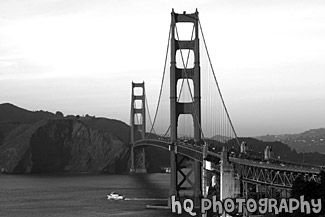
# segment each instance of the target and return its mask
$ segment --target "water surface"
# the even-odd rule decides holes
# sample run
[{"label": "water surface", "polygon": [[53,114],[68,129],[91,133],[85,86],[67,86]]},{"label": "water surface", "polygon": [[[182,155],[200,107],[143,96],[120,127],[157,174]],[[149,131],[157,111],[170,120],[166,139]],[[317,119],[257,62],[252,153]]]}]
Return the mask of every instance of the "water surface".
[{"label": "water surface", "polygon": [[[173,216],[169,210],[157,210],[147,209],[145,205],[167,205],[167,201],[151,201],[141,200],[141,198],[163,198],[167,199],[169,188],[169,174],[122,175],[91,175],[87,174],[69,175],[0,175],[0,216],[12,217],[21,216],[27,217],[60,216],[76,217],[91,216],[134,216],[149,217]],[[108,201],[106,195],[113,191],[124,195],[128,198],[140,198],[135,200],[117,201]]]}]

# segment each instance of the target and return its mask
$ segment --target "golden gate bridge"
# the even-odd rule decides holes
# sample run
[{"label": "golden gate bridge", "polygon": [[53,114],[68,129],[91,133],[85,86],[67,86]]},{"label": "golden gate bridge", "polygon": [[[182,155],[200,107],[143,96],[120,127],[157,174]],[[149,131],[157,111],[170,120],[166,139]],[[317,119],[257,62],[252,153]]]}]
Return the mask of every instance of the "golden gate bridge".
[{"label": "golden gate bridge", "polygon": [[[132,83],[131,108],[130,122],[131,126],[131,173],[146,173],[145,147],[152,146],[169,151],[170,159],[170,196],[174,195],[178,198],[192,198],[199,206],[199,199],[207,196],[207,188],[213,175],[217,177],[220,200],[239,197],[248,199],[257,195],[270,198],[289,197],[294,180],[301,175],[306,180],[313,180],[320,183],[320,175],[321,167],[291,162],[285,162],[272,156],[271,147],[266,147],[262,157],[259,153],[255,155],[248,151],[245,143],[240,143],[220,89],[207,47],[198,12],[177,14],[173,10],[171,14],[171,21],[163,72],[157,104],[154,117],[150,116],[149,107],[145,89],[145,83]],[[180,30],[187,29],[188,36],[180,37]],[[199,59],[207,60],[202,63]],[[169,77],[165,74],[169,70]],[[150,126],[150,130],[147,130],[146,126]],[[201,34],[202,40],[198,39]],[[166,67],[169,61],[170,66]]]}]

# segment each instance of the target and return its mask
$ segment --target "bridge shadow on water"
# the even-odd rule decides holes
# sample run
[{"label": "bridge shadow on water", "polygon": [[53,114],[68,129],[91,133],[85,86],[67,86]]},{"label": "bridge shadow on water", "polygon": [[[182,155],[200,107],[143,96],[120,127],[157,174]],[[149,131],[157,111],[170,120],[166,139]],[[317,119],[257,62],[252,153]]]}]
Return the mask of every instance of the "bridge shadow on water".
[{"label": "bridge shadow on water", "polygon": [[134,181],[135,186],[138,186],[140,193],[139,198],[150,198],[163,199],[167,199],[169,195],[170,175],[168,174],[161,174],[158,173],[154,174],[132,174],[131,177],[132,181]]},{"label": "bridge shadow on water", "polygon": [[[186,213],[180,215],[171,213],[170,209],[166,209],[168,204],[169,191],[170,187],[170,174],[162,173],[149,174],[134,174],[130,176],[135,185],[138,186],[141,193],[137,198],[160,199],[164,199],[166,200],[148,201],[147,205],[151,205],[149,209],[153,209],[153,210],[157,209],[157,212],[166,216],[174,217],[175,216],[181,217],[186,216],[191,216]],[[160,209],[162,209],[160,213],[158,210]],[[199,216],[201,215],[196,215]]]}]

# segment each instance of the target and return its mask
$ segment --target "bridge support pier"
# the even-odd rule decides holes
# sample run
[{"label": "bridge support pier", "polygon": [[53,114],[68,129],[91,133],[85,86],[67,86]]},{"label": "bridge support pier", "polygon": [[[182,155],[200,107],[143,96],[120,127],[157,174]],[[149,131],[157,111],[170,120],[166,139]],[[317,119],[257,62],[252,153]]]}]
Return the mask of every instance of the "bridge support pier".
[{"label": "bridge support pier", "polygon": [[134,168],[133,172],[136,173],[147,173],[145,155],[145,149],[144,147],[140,147],[133,151],[134,157]]},{"label": "bridge support pier", "polygon": [[[220,200],[224,200],[227,198],[235,198],[240,195],[240,184],[239,180],[236,180],[235,177],[234,165],[230,163],[228,155],[228,151],[226,147],[224,147],[222,153],[221,151],[220,171]],[[224,213],[221,215],[224,217],[229,216]]]},{"label": "bridge support pier", "polygon": [[135,174],[147,173],[147,170],[145,162],[145,149],[144,147],[140,148],[137,148],[137,150],[134,150],[134,148],[132,144],[131,151],[131,158],[130,173],[137,173]]},{"label": "bridge support pier", "polygon": [[171,172],[170,177],[170,184],[171,182],[170,189],[170,196],[168,200],[168,207],[171,207],[171,202],[170,197],[174,195],[177,197],[179,197],[179,195],[177,195],[177,172],[174,171],[177,171],[176,166],[176,156],[174,143],[169,146],[170,152],[170,168]]},{"label": "bridge support pier", "polygon": [[201,193],[201,175],[202,177],[201,170],[201,162],[197,161],[195,161],[193,162],[194,178],[194,184],[193,188],[194,203],[196,207],[199,207],[200,205]]},{"label": "bridge support pier", "polygon": [[[181,154],[177,153],[177,145],[170,144],[170,153],[171,181],[170,196],[176,195],[177,200],[182,201],[185,199],[189,198],[193,199],[195,208],[197,208],[200,206],[201,192],[201,187],[202,187],[201,183],[202,165],[200,161],[191,159]],[[171,207],[171,202],[169,197],[168,206]]]},{"label": "bridge support pier", "polygon": [[[145,113],[146,115],[145,104],[146,106],[145,99],[145,86],[144,82],[140,83],[136,83],[132,82],[132,86],[131,107],[131,118],[130,116],[131,124],[130,122],[131,128],[131,156],[130,158],[131,162],[130,169],[130,173],[147,173],[145,161],[145,147],[135,149],[134,146],[135,141],[139,139],[144,139],[146,134],[146,120]],[[134,89],[137,88],[142,88],[142,95],[136,95]],[[140,103],[136,103],[137,100]],[[134,121],[137,120],[137,123]]]},{"label": "bridge support pier", "polygon": [[223,200],[227,198],[234,198],[240,195],[240,185],[239,180],[236,180],[235,176],[234,167],[230,162],[228,158],[228,152],[226,148],[225,146],[221,154],[220,171],[220,200]]},{"label": "bridge support pier", "polygon": [[133,148],[134,144],[131,144],[130,158],[131,162],[130,169],[130,173],[134,173],[135,172],[134,157],[134,146]]},{"label": "bridge support pier", "polygon": [[206,160],[208,148],[206,144],[204,144],[203,147],[203,155],[202,172],[202,197],[207,197],[208,193],[209,182],[209,178],[207,170],[208,170],[207,165],[207,160]]}]

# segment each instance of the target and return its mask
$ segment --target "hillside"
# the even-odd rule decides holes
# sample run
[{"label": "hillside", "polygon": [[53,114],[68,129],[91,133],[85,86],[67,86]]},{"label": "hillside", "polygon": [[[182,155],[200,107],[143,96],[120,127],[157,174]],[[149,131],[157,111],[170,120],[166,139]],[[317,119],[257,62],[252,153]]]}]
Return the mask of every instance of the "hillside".
[{"label": "hillside", "polygon": [[112,134],[107,132],[91,129],[81,122],[77,120],[69,119],[53,119],[49,120],[43,120],[31,126],[26,125],[22,125],[10,132],[4,143],[0,148],[0,166],[1,170],[7,173],[29,173],[52,172],[100,172],[113,173],[125,171],[128,166],[128,162],[129,148],[125,143]]},{"label": "hillside", "polygon": [[[100,138],[104,135],[108,134],[114,137],[114,141],[120,141],[121,148],[115,150],[118,154],[120,149],[125,153],[129,153],[123,157],[123,162],[121,162],[118,171],[112,164],[104,171],[127,172],[129,163],[130,135],[130,126],[121,121],[107,118],[98,118],[87,115],[83,118],[78,115],[71,115],[64,117],[59,112],[55,114],[50,112],[38,111],[29,111],[8,103],[0,104],[0,152],[1,164],[9,172],[51,172],[55,170],[73,171],[97,171],[94,168],[80,167],[80,168],[68,166],[73,170],[61,167],[55,169],[51,166],[47,167],[46,164],[39,164],[43,166],[37,166],[31,167],[30,162],[30,152],[33,156],[41,151],[45,157],[51,153],[60,149],[61,156],[70,156],[71,152],[71,148],[78,144],[72,144],[70,149],[62,148],[67,146],[70,147],[70,143],[65,143],[67,138],[72,138],[77,139],[77,135],[67,134],[66,139],[60,138],[60,134],[48,136],[47,134],[40,134],[38,133],[42,125],[48,122],[54,123],[53,130],[61,130],[61,124],[64,120],[72,122],[69,127],[64,127],[67,131],[77,123],[82,124],[90,132],[97,132],[98,138],[89,137],[84,138],[85,140],[98,139],[98,143],[87,143],[96,150],[97,154],[92,153],[97,156],[108,151],[106,149],[107,147],[103,145],[104,141],[107,146],[113,145]],[[146,155],[146,159],[149,172],[159,171],[161,166],[165,166],[169,161],[169,153],[159,149],[151,148],[147,148]],[[44,140],[43,145],[35,146],[33,141],[38,140],[43,141],[44,137],[51,137]],[[82,157],[79,163],[84,164],[87,159]],[[67,165],[67,161],[64,157],[58,160],[64,160],[63,165]],[[102,168],[98,167],[97,172],[103,172]],[[140,134],[136,132],[136,138],[140,138]],[[32,146],[32,152],[28,149]],[[118,157],[117,162],[120,162]],[[23,166],[22,168],[18,164]]]},{"label": "hillside", "polygon": [[27,124],[31,124],[46,119],[54,118],[57,116],[54,114],[49,112],[43,111],[34,111],[34,112],[21,108],[9,103],[3,103],[5,104],[0,104],[0,122],[17,122]]},{"label": "hillside", "polygon": [[[130,143],[130,126],[129,126],[123,122],[118,120],[105,118],[97,118],[89,116],[85,116],[87,117],[80,117],[79,120],[86,124],[88,126],[94,129],[98,129],[98,130],[110,132],[115,135],[117,136],[126,143]],[[140,136],[140,134],[137,135]]]},{"label": "hillside", "polygon": [[1,147],[3,143],[5,138],[9,135],[10,132],[14,130],[21,125],[25,126],[34,124],[40,121],[45,120],[57,118],[61,118],[61,116],[56,115],[53,113],[45,111],[31,111],[21,108],[9,103],[2,103],[4,104],[0,104],[0,147]]},{"label": "hillside", "polygon": [[[264,150],[266,146],[271,146],[274,153],[274,157],[286,161],[290,161],[295,162],[312,164],[319,165],[325,165],[325,154],[321,154],[316,152],[305,153],[305,154],[301,153],[297,153],[297,151],[291,147],[279,141],[267,142],[263,141],[253,138],[239,138],[240,143],[244,141],[247,143],[248,149],[251,152],[255,155],[260,156],[262,156]],[[235,149],[239,150],[238,146],[234,140],[232,140],[228,143],[230,148],[234,147]]]},{"label": "hillside", "polygon": [[317,129],[313,129],[297,134],[292,134],[272,135],[268,135],[256,137],[256,138],[261,140],[270,142],[275,141],[280,141],[284,143],[289,145],[290,147],[295,149],[298,152],[314,152],[325,153],[325,128],[321,128]]}]

